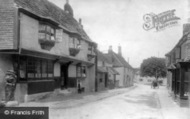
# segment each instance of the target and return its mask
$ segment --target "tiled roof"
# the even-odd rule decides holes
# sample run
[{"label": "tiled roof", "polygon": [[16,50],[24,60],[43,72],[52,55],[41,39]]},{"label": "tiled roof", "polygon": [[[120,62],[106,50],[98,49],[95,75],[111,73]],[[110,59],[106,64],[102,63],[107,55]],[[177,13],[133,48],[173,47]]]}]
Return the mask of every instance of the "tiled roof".
[{"label": "tiled roof", "polygon": [[106,62],[110,64],[112,64],[112,62],[108,59],[110,58],[107,58],[105,54],[104,54],[98,50],[97,51],[98,60]]},{"label": "tiled roof", "polygon": [[119,55],[112,51],[111,50],[112,55],[111,57],[111,54],[107,53],[109,54],[106,54],[107,58],[108,56],[111,61],[112,59],[113,65],[113,66],[118,67],[124,67],[128,68],[133,69],[131,65],[127,62],[126,61],[123,57]]},{"label": "tiled roof", "polygon": [[15,0],[15,2],[19,8],[22,8],[41,17],[53,19],[55,21],[65,28],[65,30],[68,30],[68,32],[75,33],[81,36],[84,40],[92,42],[91,41],[91,40],[86,33],[80,26],[78,22],[70,15],[65,12],[65,11],[54,4],[50,2],[47,0]]},{"label": "tiled roof", "polygon": [[169,56],[172,52],[175,52],[173,51],[177,48],[176,47],[180,46],[189,39],[187,38],[189,34],[190,33],[183,35],[182,37],[173,48],[171,51],[166,54],[165,55],[165,56]]},{"label": "tiled roof", "polygon": [[113,54],[116,55],[116,56],[119,60],[124,66],[124,67],[131,68],[132,70],[132,66],[121,56],[115,53]]},{"label": "tiled roof", "polygon": [[119,71],[118,73],[114,68],[110,67],[108,67],[108,72],[114,75],[119,75]]},{"label": "tiled roof", "polygon": [[107,73],[107,71],[105,67],[98,67],[98,72],[105,73]]}]

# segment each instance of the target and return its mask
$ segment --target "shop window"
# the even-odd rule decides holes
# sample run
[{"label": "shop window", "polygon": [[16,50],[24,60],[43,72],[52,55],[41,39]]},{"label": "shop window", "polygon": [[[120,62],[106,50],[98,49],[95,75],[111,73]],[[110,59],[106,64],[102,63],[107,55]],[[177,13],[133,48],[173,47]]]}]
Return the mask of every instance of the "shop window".
[{"label": "shop window", "polygon": [[48,77],[53,77],[53,71],[54,67],[52,62],[50,61],[48,61],[48,66],[47,64],[48,68],[47,71]]},{"label": "shop window", "polygon": [[[24,79],[25,75],[26,74],[22,74],[23,72],[27,72],[27,75],[28,79],[36,80],[39,79],[43,79],[52,78],[53,76],[53,66],[54,68],[53,62],[49,60],[48,62],[48,60],[33,58],[27,58],[27,60],[21,60],[20,71],[20,77],[23,77]],[[27,61],[27,66],[25,62]]]},{"label": "shop window", "polygon": [[47,77],[47,61],[43,60],[42,61],[42,77],[45,78]]},{"label": "shop window", "polygon": [[33,58],[32,60],[28,60],[27,67],[27,74],[28,78],[34,78],[35,76],[35,70],[36,72],[35,67],[35,60]]},{"label": "shop window", "polygon": [[77,66],[77,77],[84,77],[82,78],[86,77],[86,67],[84,66]]},{"label": "shop window", "polygon": [[40,60],[36,60],[35,65],[35,77],[37,78],[41,78],[41,61]]}]

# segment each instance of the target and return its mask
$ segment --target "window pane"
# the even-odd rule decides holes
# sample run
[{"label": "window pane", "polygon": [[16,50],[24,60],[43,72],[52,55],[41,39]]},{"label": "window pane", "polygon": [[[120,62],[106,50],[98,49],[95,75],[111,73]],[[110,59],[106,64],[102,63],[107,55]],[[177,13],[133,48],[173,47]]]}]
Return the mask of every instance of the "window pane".
[{"label": "window pane", "polygon": [[46,39],[49,40],[51,39],[51,36],[48,34],[46,34]]},{"label": "window pane", "polygon": [[53,77],[53,62],[52,61],[48,61],[48,69],[47,74],[48,72],[48,77]]},{"label": "window pane", "polygon": [[35,77],[37,78],[41,78],[41,64],[40,60],[37,60],[36,63],[36,72]]},{"label": "window pane", "polygon": [[82,77],[86,77],[86,69],[83,65],[82,70]]},{"label": "window pane", "polygon": [[43,32],[46,31],[46,25],[42,24],[39,25],[39,29],[40,33],[42,30]]},{"label": "window pane", "polygon": [[43,60],[42,61],[42,76],[43,78],[47,77],[47,61]]},{"label": "window pane", "polygon": [[79,65],[77,68],[77,77],[81,77],[81,67]]},{"label": "window pane", "polygon": [[45,33],[39,33],[39,39],[45,39]]},{"label": "window pane", "polygon": [[49,26],[47,26],[47,30],[45,30],[49,33],[51,33],[51,27]]},{"label": "window pane", "polygon": [[28,78],[34,78],[34,74],[36,73],[35,66],[35,59],[29,58],[28,61],[27,68]]},{"label": "window pane", "polygon": [[19,74],[20,72],[19,76],[20,74],[20,80],[26,80],[26,58],[25,57],[21,57],[20,61],[20,65]]},{"label": "window pane", "polygon": [[54,41],[55,41],[55,36],[51,36],[51,40]]},{"label": "window pane", "polygon": [[52,27],[51,29],[51,34],[54,35],[55,33],[55,31]]}]

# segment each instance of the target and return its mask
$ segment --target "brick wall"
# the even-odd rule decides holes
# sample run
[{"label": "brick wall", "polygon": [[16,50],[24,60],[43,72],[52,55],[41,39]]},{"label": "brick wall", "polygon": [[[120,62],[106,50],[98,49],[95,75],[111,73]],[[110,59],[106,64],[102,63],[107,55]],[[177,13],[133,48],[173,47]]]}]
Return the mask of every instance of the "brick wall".
[{"label": "brick wall", "polygon": [[14,12],[14,4],[13,0],[0,0],[0,49],[11,49],[13,48],[14,30],[14,17],[15,19]]}]

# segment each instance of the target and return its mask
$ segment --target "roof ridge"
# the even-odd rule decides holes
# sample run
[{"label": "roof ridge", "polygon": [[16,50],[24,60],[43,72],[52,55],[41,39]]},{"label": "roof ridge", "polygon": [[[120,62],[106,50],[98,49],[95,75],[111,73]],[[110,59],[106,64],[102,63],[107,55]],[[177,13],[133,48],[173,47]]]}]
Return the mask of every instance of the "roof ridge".
[{"label": "roof ridge", "polygon": [[62,9],[50,1],[46,0],[14,0],[15,3],[20,7],[26,10],[27,11],[32,13],[40,17],[48,18],[46,17],[48,17],[57,22],[61,26],[59,27],[63,26],[62,28],[67,31],[71,33],[71,34],[74,33],[78,34],[82,39],[86,41],[93,42],[87,34],[85,30],[81,28],[77,20],[73,17],[69,15]]}]

